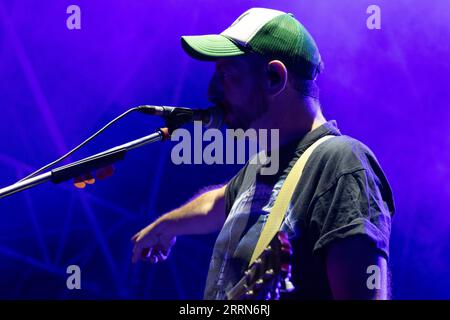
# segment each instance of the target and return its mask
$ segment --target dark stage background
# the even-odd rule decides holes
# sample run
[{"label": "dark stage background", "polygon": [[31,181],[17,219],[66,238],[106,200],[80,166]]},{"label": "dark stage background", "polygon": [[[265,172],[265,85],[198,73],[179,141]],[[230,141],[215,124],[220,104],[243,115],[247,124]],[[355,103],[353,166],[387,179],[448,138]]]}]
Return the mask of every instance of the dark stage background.
[{"label": "dark stage background", "polygon": [[[254,6],[269,7],[294,13],[316,39],[326,66],[319,80],[324,114],[329,119],[336,119],[343,133],[356,137],[373,149],[393,186],[397,210],[393,223],[390,264],[393,278],[393,298],[398,299],[450,299],[450,182],[449,74],[450,70],[450,2],[446,0],[344,0],[250,1],[246,0],[128,1],[81,0],[23,1],[0,0],[0,186],[6,186],[63,154],[126,109],[143,104],[161,104],[191,107],[207,107],[206,90],[214,64],[191,60],[180,48],[180,35],[219,33],[245,10]],[[75,189],[69,182],[59,185],[46,184],[0,200],[0,299],[200,299],[215,235],[180,237],[168,262],[153,266],[131,264],[131,236],[155,217],[187,201],[202,188],[227,181],[239,169],[238,165],[175,165],[169,160],[173,142],[153,144],[133,151],[116,168],[116,175],[82,190]],[[159,119],[133,113],[70,159],[74,160],[150,133],[162,123]],[[81,267],[82,290],[68,290],[66,267],[73,264]],[[381,30],[369,30],[366,25],[367,9],[372,3],[381,7]],[[73,3],[81,8],[81,30],[68,30],[66,8]]]}]

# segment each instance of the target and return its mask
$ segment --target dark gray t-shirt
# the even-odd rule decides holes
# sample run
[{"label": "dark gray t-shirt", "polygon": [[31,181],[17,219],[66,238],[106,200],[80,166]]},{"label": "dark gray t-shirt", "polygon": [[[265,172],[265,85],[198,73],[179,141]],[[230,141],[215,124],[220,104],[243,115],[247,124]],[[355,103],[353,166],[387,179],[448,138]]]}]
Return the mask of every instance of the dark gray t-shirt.
[{"label": "dark gray t-shirt", "polygon": [[394,203],[390,186],[374,154],[362,143],[339,132],[335,121],[330,121],[305,135],[301,140],[280,149],[280,160],[279,173],[275,175],[260,175],[262,164],[253,164],[247,163],[227,185],[225,196],[227,219],[215,243],[204,293],[204,299],[225,299],[225,295],[242,276],[247,267],[260,233],[286,176],[301,154],[317,140],[326,135],[337,136],[324,142],[316,149],[307,162],[300,182],[297,186],[281,229],[287,232],[293,248],[292,281],[296,288],[294,292],[283,297],[289,299],[331,299],[331,294],[326,273],[324,249],[335,240],[357,235],[368,237],[376,248],[388,259],[391,218],[394,212]]}]

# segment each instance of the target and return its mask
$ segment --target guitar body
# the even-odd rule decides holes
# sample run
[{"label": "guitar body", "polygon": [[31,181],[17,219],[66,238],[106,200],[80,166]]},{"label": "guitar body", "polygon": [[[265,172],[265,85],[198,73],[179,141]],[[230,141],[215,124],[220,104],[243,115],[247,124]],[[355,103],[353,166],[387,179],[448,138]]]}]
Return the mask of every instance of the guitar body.
[{"label": "guitar body", "polygon": [[279,231],[272,240],[267,247],[254,263],[244,272],[244,275],[226,295],[228,300],[278,300],[280,296],[280,292],[290,292],[294,290],[294,287],[290,281],[291,271],[291,267],[292,247],[285,232]]}]

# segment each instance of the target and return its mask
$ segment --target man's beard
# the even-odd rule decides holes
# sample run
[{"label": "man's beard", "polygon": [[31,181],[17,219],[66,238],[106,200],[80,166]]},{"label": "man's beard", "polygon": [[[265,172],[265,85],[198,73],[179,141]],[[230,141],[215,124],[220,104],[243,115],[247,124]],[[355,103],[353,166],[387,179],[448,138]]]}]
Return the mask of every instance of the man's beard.
[{"label": "man's beard", "polygon": [[258,101],[254,103],[255,107],[255,112],[251,113],[249,118],[251,118],[247,122],[247,127],[245,130],[249,128],[259,129],[261,128],[255,128],[255,124],[256,126],[260,126],[256,123],[267,113],[269,108],[268,103],[268,101],[262,97],[258,100]]},{"label": "man's beard", "polygon": [[[255,106],[254,111],[248,110],[249,106],[234,107],[229,111],[231,116],[225,122],[230,129],[240,129],[247,130],[253,127],[256,121],[266,114],[269,108],[267,100],[260,96],[259,99],[254,99],[258,101],[251,102],[249,105]],[[245,112],[239,112],[239,110],[245,110]]]}]

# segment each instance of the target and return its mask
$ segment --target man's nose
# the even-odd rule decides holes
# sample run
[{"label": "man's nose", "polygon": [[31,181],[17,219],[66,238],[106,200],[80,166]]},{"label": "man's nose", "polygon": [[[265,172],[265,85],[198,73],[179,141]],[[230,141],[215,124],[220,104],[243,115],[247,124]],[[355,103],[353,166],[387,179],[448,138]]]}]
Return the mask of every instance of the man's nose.
[{"label": "man's nose", "polygon": [[208,90],[208,100],[213,103],[217,104],[221,102],[223,98],[223,87],[216,72],[213,76],[209,83]]}]

